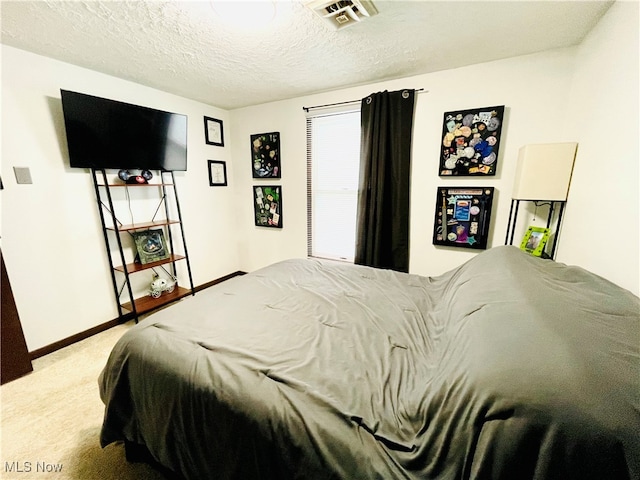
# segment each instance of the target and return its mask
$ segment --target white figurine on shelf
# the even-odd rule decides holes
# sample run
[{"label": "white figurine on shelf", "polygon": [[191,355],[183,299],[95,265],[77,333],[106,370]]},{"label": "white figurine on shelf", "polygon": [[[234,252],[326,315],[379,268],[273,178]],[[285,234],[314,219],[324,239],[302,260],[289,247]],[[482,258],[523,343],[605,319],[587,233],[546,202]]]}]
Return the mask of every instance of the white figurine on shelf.
[{"label": "white figurine on shelf", "polygon": [[177,282],[175,277],[170,281],[159,277],[159,275],[154,273],[152,283],[151,281],[149,294],[154,298],[159,298],[163,292],[171,293],[175,288]]}]

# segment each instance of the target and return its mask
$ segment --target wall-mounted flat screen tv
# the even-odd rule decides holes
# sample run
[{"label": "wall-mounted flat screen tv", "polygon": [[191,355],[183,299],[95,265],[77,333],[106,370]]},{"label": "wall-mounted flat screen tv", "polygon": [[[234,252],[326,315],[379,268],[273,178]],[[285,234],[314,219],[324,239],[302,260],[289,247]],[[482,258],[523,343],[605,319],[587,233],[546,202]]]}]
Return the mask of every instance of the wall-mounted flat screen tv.
[{"label": "wall-mounted flat screen tv", "polygon": [[187,170],[187,116],[153,109],[66,90],[61,90],[62,105],[71,167],[103,169],[128,169],[182,171]]}]

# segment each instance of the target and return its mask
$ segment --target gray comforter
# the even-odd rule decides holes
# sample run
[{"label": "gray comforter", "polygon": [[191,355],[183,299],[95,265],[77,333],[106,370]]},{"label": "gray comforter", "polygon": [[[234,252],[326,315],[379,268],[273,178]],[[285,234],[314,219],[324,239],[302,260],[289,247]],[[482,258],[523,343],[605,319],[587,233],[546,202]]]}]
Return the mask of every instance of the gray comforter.
[{"label": "gray comforter", "polygon": [[497,247],[480,254],[459,268],[435,278],[317,260],[288,260],[225,282],[155,314],[129,330],[116,345],[100,378],[101,397],[106,406],[100,444],[124,440],[145,446],[158,462],[189,479],[334,479],[459,479],[466,478],[607,479],[640,478],[640,301],[636,296],[582,269],[529,256],[514,247]]}]

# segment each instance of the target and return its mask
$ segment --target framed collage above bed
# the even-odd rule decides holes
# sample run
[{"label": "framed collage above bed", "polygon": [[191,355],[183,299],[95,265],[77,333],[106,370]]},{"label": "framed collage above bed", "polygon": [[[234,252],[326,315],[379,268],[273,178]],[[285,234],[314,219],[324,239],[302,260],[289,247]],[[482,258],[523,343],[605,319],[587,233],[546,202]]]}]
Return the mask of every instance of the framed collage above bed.
[{"label": "framed collage above bed", "polygon": [[[267,180],[281,178],[280,137],[280,132],[250,134],[252,175],[254,179],[262,179]],[[253,202],[255,226],[274,228],[282,228],[282,185],[253,185]]]},{"label": "framed collage above bed", "polygon": [[441,146],[439,164],[439,176],[492,176],[496,173],[505,107],[504,105],[447,112],[444,113]]},{"label": "framed collage above bed", "polygon": [[486,249],[494,190],[494,187],[438,187],[437,192],[433,240],[433,245],[440,245],[476,249]]},{"label": "framed collage above bed", "polygon": [[[443,119],[438,174],[442,178],[463,177],[488,177],[496,175],[505,109],[505,105],[457,110],[444,112]],[[495,187],[489,186],[439,186],[437,190],[433,236],[433,244],[438,245],[474,249],[487,249],[493,199]]]},{"label": "framed collage above bed", "polygon": [[281,186],[275,185],[267,186],[253,186],[254,207],[255,225],[265,227],[282,228],[282,191]]},{"label": "framed collage above bed", "polygon": [[281,178],[280,161],[280,136],[279,132],[272,132],[268,133],[254,134],[250,135],[251,145],[252,174],[254,178]]}]

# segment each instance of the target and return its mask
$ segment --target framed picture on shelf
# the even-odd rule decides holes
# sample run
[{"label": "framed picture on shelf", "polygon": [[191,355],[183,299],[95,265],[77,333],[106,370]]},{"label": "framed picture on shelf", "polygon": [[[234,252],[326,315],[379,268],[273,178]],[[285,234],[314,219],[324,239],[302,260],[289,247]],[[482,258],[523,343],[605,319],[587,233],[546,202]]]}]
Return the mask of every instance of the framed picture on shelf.
[{"label": "framed picture on shelf", "polygon": [[150,263],[162,260],[169,258],[170,255],[165,242],[163,231],[162,229],[148,229],[150,230],[136,231],[132,232],[137,252],[136,261],[144,265]]},{"label": "framed picture on shelf", "polygon": [[222,161],[212,160],[208,160],[208,166],[209,180],[210,186],[227,186],[227,181],[226,162]]},{"label": "framed picture on shelf", "polygon": [[541,257],[545,256],[544,252],[546,244],[548,241],[550,233],[550,229],[541,227],[529,226],[522,240],[520,247],[523,250],[534,256]]},{"label": "framed picture on shelf", "polygon": [[497,166],[505,106],[495,106],[465,110],[453,111],[444,113],[441,143],[439,171],[439,176],[488,176],[495,175]]},{"label": "framed picture on shelf", "polygon": [[251,147],[252,171],[253,178],[281,178],[280,151],[280,136],[279,132],[273,132],[269,133],[257,134],[250,135]]},{"label": "framed picture on shelf", "polygon": [[253,186],[254,209],[256,226],[278,228],[282,228],[282,193],[281,186]]},{"label": "framed picture on shelf", "polygon": [[494,187],[438,187],[437,192],[433,239],[433,244],[437,245],[477,249],[486,249],[489,230]]},{"label": "framed picture on shelf", "polygon": [[205,116],[204,118],[205,136],[206,143],[210,145],[220,146],[224,146],[223,123],[221,120]]}]

